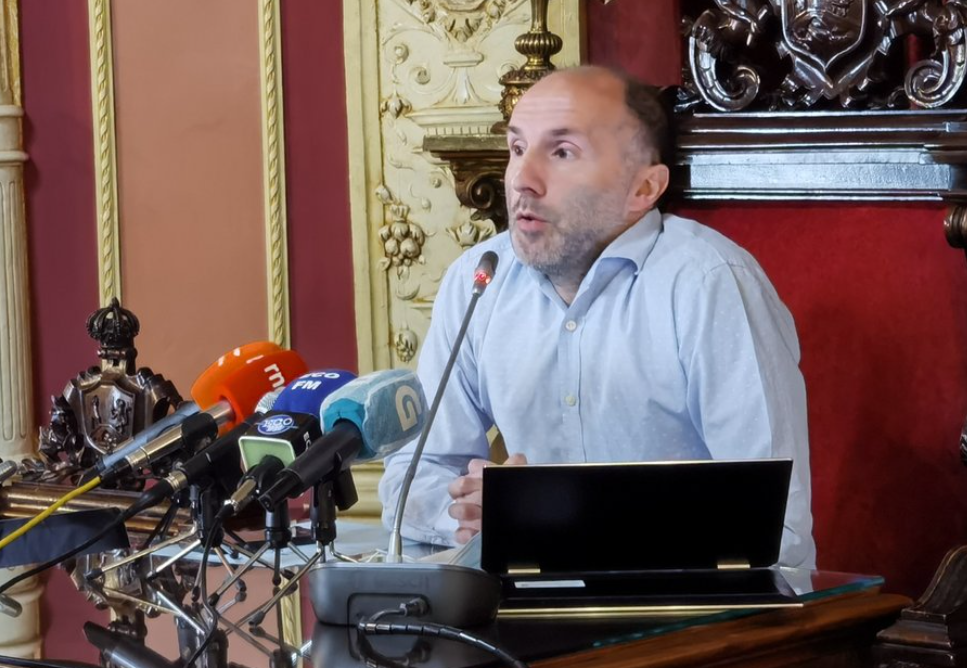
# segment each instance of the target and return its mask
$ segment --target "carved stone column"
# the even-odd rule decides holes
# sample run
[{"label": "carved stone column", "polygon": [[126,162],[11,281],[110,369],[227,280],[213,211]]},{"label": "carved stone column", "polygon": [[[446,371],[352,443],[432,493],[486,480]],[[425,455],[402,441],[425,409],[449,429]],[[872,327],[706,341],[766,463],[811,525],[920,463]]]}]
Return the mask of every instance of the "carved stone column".
[{"label": "carved stone column", "polygon": [[[19,25],[16,0],[3,0],[0,10],[0,150],[0,458],[18,460],[36,450],[35,427],[33,415],[27,257],[27,237],[24,207],[23,167],[26,157],[22,147],[20,94]],[[0,654],[21,657],[39,656],[41,644],[39,632],[39,600],[41,588],[36,579],[32,579],[13,589],[12,595],[24,609],[19,618],[4,618],[0,628]],[[0,569],[0,582],[5,581],[24,569]]]}]

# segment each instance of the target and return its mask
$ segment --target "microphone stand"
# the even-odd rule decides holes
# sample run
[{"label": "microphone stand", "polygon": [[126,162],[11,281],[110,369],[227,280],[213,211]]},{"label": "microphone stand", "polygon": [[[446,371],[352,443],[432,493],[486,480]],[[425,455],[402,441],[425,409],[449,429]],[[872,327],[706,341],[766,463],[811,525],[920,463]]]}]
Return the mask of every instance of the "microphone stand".
[{"label": "microphone stand", "polygon": [[[222,547],[225,543],[225,534],[221,526],[213,527],[213,518],[224,501],[223,495],[216,484],[207,481],[203,483],[194,483],[187,489],[189,502],[192,513],[192,524],[182,533],[146,546],[128,556],[86,573],[88,579],[99,577],[110,571],[139,561],[145,557],[170,547],[186,543],[177,553],[152,569],[144,578],[149,581],[158,577],[160,573],[202,545],[209,532],[216,529],[219,533],[214,550],[220,561],[229,573],[233,572],[230,562]],[[239,544],[230,544],[231,555],[240,554],[253,559],[253,553]],[[184,491],[177,496],[184,503],[185,496]],[[263,562],[267,566],[271,565]]]},{"label": "microphone stand", "polygon": [[325,560],[327,546],[331,546],[336,537],[336,509],[346,510],[356,503],[358,495],[350,469],[345,469],[332,479],[320,483],[313,488],[310,515],[311,534],[317,545],[316,551],[282,588],[277,588],[272,597],[261,606],[247,615],[249,625],[256,626],[262,623],[266,614],[286,595],[295,589],[298,582],[320,559]]}]

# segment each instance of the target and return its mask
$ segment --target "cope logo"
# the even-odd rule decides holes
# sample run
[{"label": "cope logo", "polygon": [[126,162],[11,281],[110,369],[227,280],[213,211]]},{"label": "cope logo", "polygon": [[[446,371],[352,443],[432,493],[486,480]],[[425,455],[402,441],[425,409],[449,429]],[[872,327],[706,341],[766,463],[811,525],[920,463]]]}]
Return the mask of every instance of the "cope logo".
[{"label": "cope logo", "polygon": [[258,424],[258,432],[263,435],[270,436],[277,435],[295,427],[295,422],[291,416],[283,415],[277,415],[265,419]]}]

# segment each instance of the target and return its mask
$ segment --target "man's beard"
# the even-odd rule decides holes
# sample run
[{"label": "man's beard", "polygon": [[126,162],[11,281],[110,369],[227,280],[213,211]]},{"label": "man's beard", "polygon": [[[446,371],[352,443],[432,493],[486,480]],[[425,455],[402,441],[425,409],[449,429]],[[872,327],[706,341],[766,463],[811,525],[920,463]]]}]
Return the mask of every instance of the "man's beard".
[{"label": "man's beard", "polygon": [[[508,205],[512,242],[516,255],[523,263],[548,276],[552,281],[561,280],[580,281],[600,254],[611,240],[597,224],[603,219],[619,220],[623,214],[607,194],[589,189],[581,189],[574,192],[564,203],[565,214],[536,202],[522,195],[514,205]],[[532,234],[520,231],[516,225],[516,212],[524,208],[546,222],[547,228],[542,232]]]}]

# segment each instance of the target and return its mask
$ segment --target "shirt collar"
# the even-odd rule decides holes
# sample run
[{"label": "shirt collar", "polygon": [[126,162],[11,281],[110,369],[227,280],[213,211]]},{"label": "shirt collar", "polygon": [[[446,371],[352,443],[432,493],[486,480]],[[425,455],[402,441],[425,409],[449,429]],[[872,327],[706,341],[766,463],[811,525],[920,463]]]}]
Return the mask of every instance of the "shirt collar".
[{"label": "shirt collar", "polygon": [[612,243],[607,246],[598,259],[609,258],[628,259],[636,264],[636,275],[642,270],[647,259],[656,243],[662,228],[662,214],[654,208],[649,211],[637,222],[616,238]]}]

